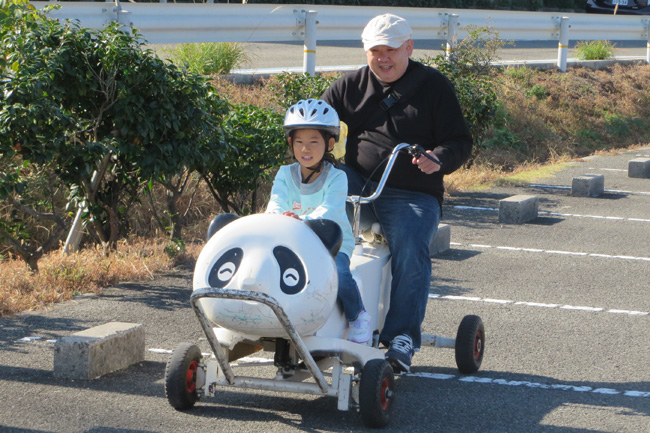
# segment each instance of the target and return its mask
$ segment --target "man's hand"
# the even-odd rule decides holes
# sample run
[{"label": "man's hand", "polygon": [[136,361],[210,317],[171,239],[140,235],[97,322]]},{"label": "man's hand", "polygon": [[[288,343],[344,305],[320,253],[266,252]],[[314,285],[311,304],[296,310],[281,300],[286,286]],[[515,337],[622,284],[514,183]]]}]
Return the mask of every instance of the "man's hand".
[{"label": "man's hand", "polygon": [[[413,158],[412,163],[418,165],[418,168],[423,172],[427,174],[431,174],[440,170],[440,165],[432,161],[422,154],[419,158]],[[435,156],[433,152],[427,149],[427,153],[435,158]]]},{"label": "man's hand", "polygon": [[297,219],[300,219],[299,216],[291,211],[286,211],[281,214],[287,216]]}]

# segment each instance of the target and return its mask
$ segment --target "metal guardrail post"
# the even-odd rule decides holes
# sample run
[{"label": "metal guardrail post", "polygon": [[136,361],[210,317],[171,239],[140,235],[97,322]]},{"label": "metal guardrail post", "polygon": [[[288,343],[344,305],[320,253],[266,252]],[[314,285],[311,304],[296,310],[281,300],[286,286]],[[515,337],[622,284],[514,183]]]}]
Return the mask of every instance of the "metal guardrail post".
[{"label": "metal guardrail post", "polygon": [[650,20],[646,19],[644,21],[646,29],[647,44],[646,57],[646,63],[650,65]]},{"label": "metal guardrail post", "polygon": [[459,14],[450,14],[448,18],[448,24],[447,41],[445,55],[446,59],[449,60],[451,53],[455,46],[458,26],[458,22]]},{"label": "metal guardrail post", "polygon": [[559,44],[558,45],[558,55],[557,66],[562,72],[566,72],[567,66],[568,47],[569,35],[569,17],[561,17],[560,20]]},{"label": "metal guardrail post", "polygon": [[311,11],[305,11],[305,23],[304,46],[303,74],[315,75],[316,63],[316,47],[317,43],[316,34],[316,27],[319,22],[315,20],[318,13],[319,12],[310,10]]}]

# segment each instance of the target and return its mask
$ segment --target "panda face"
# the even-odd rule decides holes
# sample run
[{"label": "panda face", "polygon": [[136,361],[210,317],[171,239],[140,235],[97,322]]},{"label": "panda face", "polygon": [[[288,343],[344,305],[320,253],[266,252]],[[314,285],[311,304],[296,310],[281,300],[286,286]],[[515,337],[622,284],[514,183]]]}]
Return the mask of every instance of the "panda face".
[{"label": "panda face", "polygon": [[[301,260],[295,253],[285,246],[276,246],[272,251],[279,267],[280,275],[279,286],[282,292],[288,295],[293,295],[299,293],[306,287],[307,281],[305,268]],[[220,257],[216,261],[212,267],[208,277],[208,282],[210,287],[223,288],[227,286],[233,278],[239,268],[243,258],[244,253],[241,248],[233,248],[228,250]]]},{"label": "panda face", "polygon": [[[257,214],[237,219],[222,227],[211,237],[198,258],[194,274],[194,290],[207,287],[221,289],[248,290],[263,293],[272,297],[280,304],[296,329],[302,335],[315,332],[325,323],[336,301],[337,280],[336,267],[331,254],[317,235],[302,221],[280,215]],[[257,302],[212,298],[205,298],[200,301],[207,316],[214,324],[234,331],[268,337],[286,336],[286,333],[270,308]]]}]

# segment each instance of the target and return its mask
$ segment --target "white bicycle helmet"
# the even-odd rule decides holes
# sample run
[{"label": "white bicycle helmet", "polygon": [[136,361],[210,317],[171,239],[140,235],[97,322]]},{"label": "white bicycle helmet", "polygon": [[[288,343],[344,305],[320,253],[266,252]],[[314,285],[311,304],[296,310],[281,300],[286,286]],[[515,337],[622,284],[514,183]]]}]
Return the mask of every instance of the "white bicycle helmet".
[{"label": "white bicycle helmet", "polygon": [[289,136],[290,132],[297,129],[316,129],[326,131],[333,135],[335,140],[338,141],[340,130],[340,122],[339,117],[335,110],[328,104],[322,100],[312,99],[299,101],[288,109],[285,116],[284,127],[286,135]]}]

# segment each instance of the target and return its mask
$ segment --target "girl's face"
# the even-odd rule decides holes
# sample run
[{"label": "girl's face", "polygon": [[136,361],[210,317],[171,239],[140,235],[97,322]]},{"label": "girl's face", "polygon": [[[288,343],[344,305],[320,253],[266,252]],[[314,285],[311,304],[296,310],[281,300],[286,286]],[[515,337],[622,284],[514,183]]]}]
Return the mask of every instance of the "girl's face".
[{"label": "girl's face", "polygon": [[[311,173],[310,167],[315,169],[322,159],[326,150],[330,150],[333,145],[334,138],[330,139],[330,143],[327,144],[327,149],[324,137],[319,130],[313,129],[298,129],[288,138],[289,142],[292,147],[294,156],[301,166],[301,171],[304,178]],[[318,176],[314,175],[313,179]]]}]

